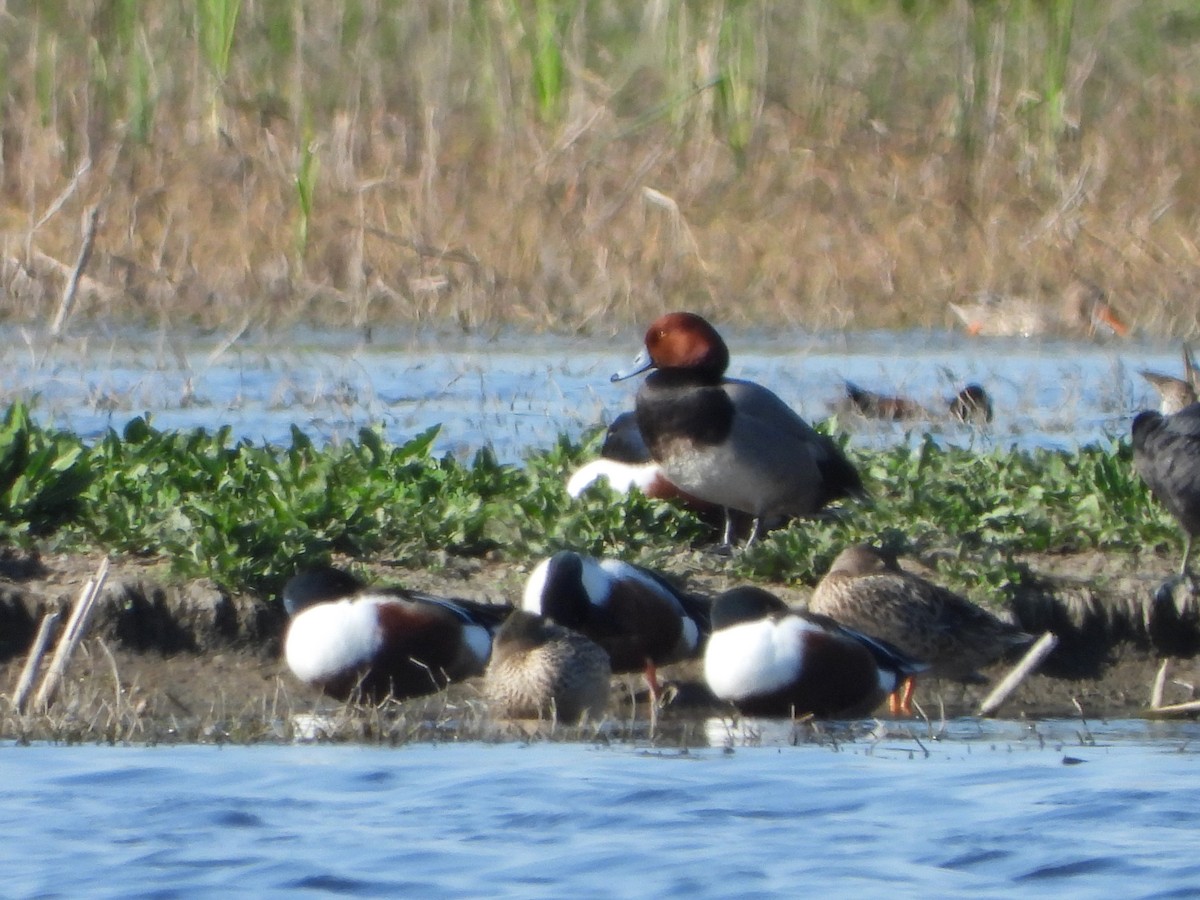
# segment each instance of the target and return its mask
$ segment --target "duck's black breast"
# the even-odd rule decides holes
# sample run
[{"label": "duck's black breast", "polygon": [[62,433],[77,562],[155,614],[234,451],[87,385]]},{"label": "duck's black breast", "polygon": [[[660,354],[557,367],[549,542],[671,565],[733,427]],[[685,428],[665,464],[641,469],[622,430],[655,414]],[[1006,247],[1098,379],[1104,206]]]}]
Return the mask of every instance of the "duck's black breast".
[{"label": "duck's black breast", "polygon": [[701,447],[716,446],[728,440],[733,428],[735,409],[734,403],[721,384],[699,379],[690,372],[663,370],[649,376],[638,393],[636,411],[638,425],[654,460],[661,460],[668,455],[670,446],[682,443]]}]

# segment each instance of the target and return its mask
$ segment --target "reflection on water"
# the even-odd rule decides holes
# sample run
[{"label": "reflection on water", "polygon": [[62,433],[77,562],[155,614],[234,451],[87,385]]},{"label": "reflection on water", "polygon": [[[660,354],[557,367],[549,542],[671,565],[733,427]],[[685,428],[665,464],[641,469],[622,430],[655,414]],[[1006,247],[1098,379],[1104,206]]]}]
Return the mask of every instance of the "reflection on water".
[{"label": "reflection on water", "polygon": [[[244,336],[229,346],[219,338],[185,338],[168,333],[120,332],[73,338],[56,345],[42,345],[2,328],[0,401],[34,400],[41,419],[91,437],[147,411],[161,428],[231,426],[236,436],[287,444],[293,423],[318,440],[352,436],[362,426],[382,423],[397,443],[437,423],[443,426],[438,449],[469,453],[488,443],[504,461],[517,461],[528,447],[547,447],[561,431],[575,436],[632,406],[636,382],[610,384],[608,375],[629,363],[641,340],[634,335],[568,339],[506,335],[489,339],[381,332],[369,345],[352,333]],[[935,408],[969,381],[984,383],[996,401],[997,421],[983,433],[942,424],[942,439],[962,444],[1070,447],[1127,433],[1132,411],[1158,403],[1150,387],[1135,372],[1143,366],[1178,375],[1179,347],[1162,344],[1039,342],[1021,339],[969,340],[956,333],[917,332],[822,335],[727,333],[733,356],[730,374],[765,382],[809,419],[825,418],[843,391],[843,378],[873,390],[906,395]],[[876,446],[905,440],[905,425],[846,422],[857,444]]]},{"label": "reflection on water", "polygon": [[741,736],[719,721],[709,725],[717,746],[682,751],[625,745],[531,744],[425,744],[393,749],[346,747],[7,748],[0,751],[5,896],[188,896],[231,888],[258,896],[303,888],[361,896],[794,896],[799,889],[872,896],[1011,896],[1015,890],[1090,896],[1188,896],[1200,891],[1193,822],[1200,795],[1200,761],[1191,744],[1200,732],[1195,725],[1039,723],[1035,732],[1018,724],[961,721],[942,736],[895,734],[792,746],[788,726],[758,724]]}]

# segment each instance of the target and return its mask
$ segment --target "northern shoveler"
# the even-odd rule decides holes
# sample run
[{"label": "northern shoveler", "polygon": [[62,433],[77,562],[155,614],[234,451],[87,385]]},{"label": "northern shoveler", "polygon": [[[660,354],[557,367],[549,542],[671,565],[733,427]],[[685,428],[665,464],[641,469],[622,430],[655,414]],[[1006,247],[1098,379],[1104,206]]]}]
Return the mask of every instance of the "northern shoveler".
[{"label": "northern shoveler", "polygon": [[[683,491],[666,477],[661,465],[652,459],[638,427],[635,412],[627,411],[618,415],[607,429],[600,458],[587,463],[571,475],[567,484],[568,495],[576,499],[591,485],[602,479],[606,480],[612,490],[624,494],[635,488],[647,497],[675,503],[692,511],[704,522],[714,528],[721,529],[726,512],[716,505],[702,500]],[[749,534],[753,522],[752,517],[737,511],[729,513],[736,536]],[[783,525],[788,520],[779,517],[762,524],[768,530]]]},{"label": "northern shoveler", "polygon": [[[768,517],[812,515],[837,498],[866,495],[858,472],[832,439],[815,431],[775,394],[757,383],[724,377],[730,358],[726,344],[710,323],[693,313],[677,312],[658,318],[646,332],[644,349],[630,369],[611,376],[614,382],[655,368],[638,391],[636,405],[637,423],[652,456],[672,483],[702,500],[751,515],[756,520],[746,543],[753,542]],[[733,520],[727,517],[724,542],[733,543]]]},{"label": "northern shoveler", "polygon": [[824,616],[790,609],[778,597],[756,586],[743,586],[723,593],[714,600],[712,611],[713,631],[705,652],[704,671],[707,684],[718,698],[732,702],[743,714],[777,716],[857,717],[871,714],[888,695],[894,696],[901,682],[924,669],[924,664],[909,658],[897,649]]},{"label": "northern shoveler", "polygon": [[296,678],[342,700],[357,695],[374,702],[390,696],[401,698],[431,693],[456,680],[481,673],[489,657],[493,633],[510,611],[507,607],[456,599],[447,599],[401,588],[369,589],[345,571],[321,565],[298,574],[285,585],[282,598],[291,618],[283,645],[286,662]]},{"label": "northern shoveler", "polygon": [[[1032,642],[1032,636],[963,597],[901,568],[895,557],[865,544],[857,544],[842,550],[812,595],[809,609],[888,642],[906,654],[929,663],[929,674],[974,683],[987,681],[977,670],[999,659],[1009,652]],[[907,682],[900,701],[903,709],[910,705],[913,685]]]},{"label": "northern shoveler", "polygon": [[643,671],[655,702],[660,694],[656,668],[697,655],[708,631],[707,613],[702,603],[647,569],[617,559],[598,559],[571,551],[562,551],[539,563],[532,572],[524,589],[522,609],[545,616],[558,624],[582,633],[598,643],[609,655],[613,673]]},{"label": "northern shoveler", "polygon": [[609,699],[611,667],[608,655],[597,643],[577,632],[553,623],[541,616],[522,610],[515,610],[495,633],[491,658],[484,674],[483,693],[490,703],[494,714],[510,718],[547,718],[566,723],[576,723],[585,715],[594,721],[602,718]]}]

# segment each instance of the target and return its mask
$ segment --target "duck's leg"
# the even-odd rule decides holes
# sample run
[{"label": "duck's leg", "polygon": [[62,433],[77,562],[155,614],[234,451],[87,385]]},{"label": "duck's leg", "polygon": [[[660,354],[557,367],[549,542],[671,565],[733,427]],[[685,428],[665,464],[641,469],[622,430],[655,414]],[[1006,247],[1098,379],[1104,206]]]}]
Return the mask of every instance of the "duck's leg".
[{"label": "duck's leg", "polygon": [[728,507],[724,507],[725,524],[722,542],[723,546],[734,547],[734,524],[732,510]]},{"label": "duck's leg", "polygon": [[647,658],[644,675],[650,695],[651,707],[656,709],[658,705],[662,692],[660,683],[658,683],[656,665],[653,660]]},{"label": "duck's leg", "polygon": [[897,686],[896,690],[891,693],[888,698],[889,708],[889,713],[894,716],[912,716],[912,700],[915,690],[915,678],[907,675]]},{"label": "duck's leg", "polygon": [[761,522],[761,517],[754,516],[751,531],[745,545],[747,548],[759,537]]}]

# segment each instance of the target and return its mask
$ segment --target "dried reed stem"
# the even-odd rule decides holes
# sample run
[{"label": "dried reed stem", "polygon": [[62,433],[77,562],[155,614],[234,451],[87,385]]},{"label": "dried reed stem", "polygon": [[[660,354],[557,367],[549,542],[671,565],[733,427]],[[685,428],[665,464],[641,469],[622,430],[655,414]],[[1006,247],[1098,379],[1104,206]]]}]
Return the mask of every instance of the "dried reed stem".
[{"label": "dried reed stem", "polygon": [[92,255],[100,213],[100,205],[93,205],[87,214],[84,233],[79,255],[65,286],[55,318],[50,329],[50,335],[57,338],[73,306],[81,277]]},{"label": "dried reed stem", "polygon": [[20,676],[13,699],[14,708],[18,714],[23,714],[27,699],[34,686],[34,682],[51,639],[60,619],[60,613],[54,612],[43,616],[37,633],[31,646],[28,658]]},{"label": "dried reed stem", "polygon": [[999,708],[1022,681],[1031,674],[1058,643],[1057,637],[1051,632],[1045,632],[1034,644],[1026,654],[1001,681],[981,704],[979,710],[979,716],[990,716]]},{"label": "dried reed stem", "polygon": [[1190,717],[1200,713],[1200,700],[1194,700],[1163,706],[1153,707],[1146,712],[1146,716],[1150,718],[1159,718]]},{"label": "dried reed stem", "polygon": [[96,601],[100,594],[108,575],[109,561],[106,556],[101,562],[94,577],[87,582],[82,590],[58,645],[53,659],[35,699],[35,707],[44,712],[53,700],[71,657],[87,630]]}]

